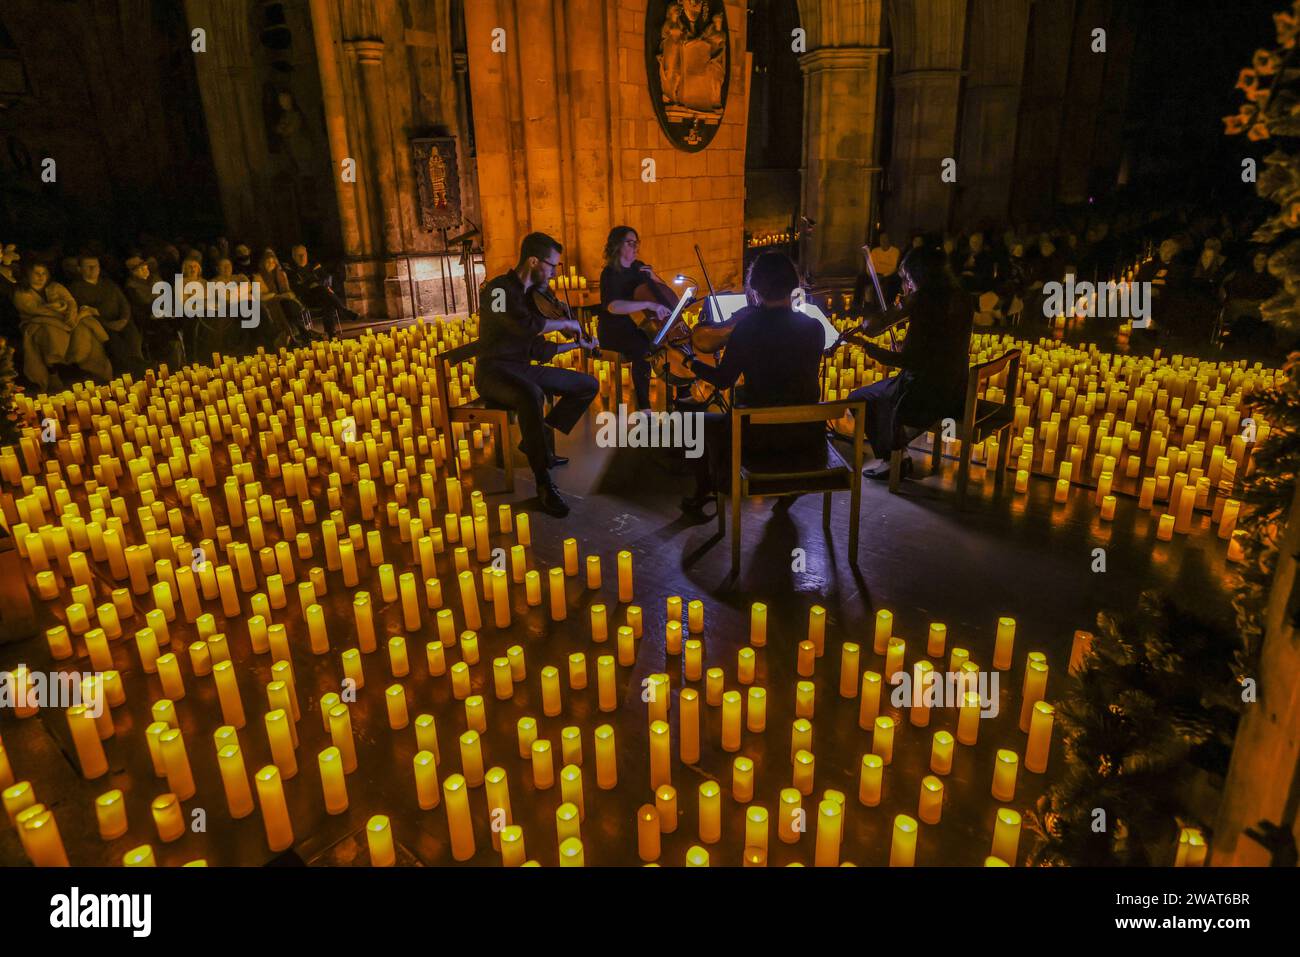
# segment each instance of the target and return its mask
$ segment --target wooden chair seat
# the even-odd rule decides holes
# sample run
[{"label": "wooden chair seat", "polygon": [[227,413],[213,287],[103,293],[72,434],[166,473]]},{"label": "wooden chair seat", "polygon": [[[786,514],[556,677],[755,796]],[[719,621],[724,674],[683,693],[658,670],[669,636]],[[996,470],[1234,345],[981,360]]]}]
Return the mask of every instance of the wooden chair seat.
[{"label": "wooden chair seat", "polygon": [[822,448],[795,452],[777,451],[746,454],[740,470],[743,487],[752,495],[772,495],[801,494],[813,491],[845,489],[849,466],[828,439]]}]

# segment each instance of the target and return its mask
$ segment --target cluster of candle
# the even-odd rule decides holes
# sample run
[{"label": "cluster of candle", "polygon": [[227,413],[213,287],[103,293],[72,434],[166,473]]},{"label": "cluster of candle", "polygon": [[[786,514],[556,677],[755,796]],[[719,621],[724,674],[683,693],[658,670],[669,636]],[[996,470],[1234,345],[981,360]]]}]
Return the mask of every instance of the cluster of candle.
[{"label": "cluster of candle", "polygon": [[752,236],[746,241],[747,248],[760,248],[778,245],[787,245],[793,241],[794,235],[789,229],[784,231],[767,233]]},{"label": "cluster of candle", "polygon": [[[138,749],[158,781],[135,783],[153,798],[148,821],[129,820],[123,787],[111,787],[85,801],[60,794],[60,816],[89,815],[104,843],[119,842],[122,863],[148,866],[188,834],[186,801],[212,809],[210,831],[258,813],[268,853],[282,852],[297,841],[287,791],[305,788],[329,816],[352,807],[348,778],[358,770],[404,783],[410,806],[445,819],[452,860],[482,859],[475,824],[504,865],[612,863],[619,854],[659,862],[687,801],[696,809],[697,832],[676,864],[766,864],[773,816],[778,840],[816,865],[943,863],[918,854],[925,829],[942,827],[945,806],[959,800],[991,805],[975,859],[1013,865],[1021,859],[1018,781],[1048,768],[1054,713],[1047,699],[1048,661],[1038,651],[1025,654],[1016,707],[984,719],[976,664],[941,623],[931,624],[923,644],[896,633],[890,611],[876,614],[871,643],[829,638],[826,611],[813,606],[798,647],[769,648],[767,607],[753,604],[747,642],[726,667],[716,662],[721,639],[702,601],[663,595],[662,654],[635,593],[633,553],[621,550],[608,564],[567,538],[554,567],[537,567],[530,516],[487,502],[446,472],[454,441],[437,428],[433,357],[466,331],[421,323],[392,333],[247,359],[20,403],[29,420],[58,423],[53,444],[29,427],[19,448],[0,450],[6,517],[52,622],[44,634],[54,661],[92,665],[90,699],[107,703],[98,715],[80,705],[66,710],[68,732],[83,778],[96,782],[120,766],[105,750]],[[41,865],[95,861],[99,855],[64,846],[53,812],[37,799],[41,772],[0,744],[0,792],[30,860]],[[644,721],[649,786],[633,819],[601,825],[601,844],[584,840],[585,817],[601,810],[600,792],[638,785],[620,781],[619,751],[637,721]],[[366,838],[372,864],[396,864],[406,807],[367,807]],[[915,794],[915,811],[894,816],[888,855],[848,839],[862,815],[876,814],[888,795]],[[857,747],[818,750],[812,729],[831,694],[857,712]],[[1016,672],[1016,622],[1006,617],[995,624],[989,668],[1008,676]],[[554,806],[554,833],[527,833],[512,809],[512,794]],[[677,793],[708,744],[733,757],[726,775]],[[410,736],[417,750],[409,767],[392,767],[390,749],[370,747],[378,729],[353,723],[383,722],[385,735]],[[511,630],[523,616],[578,639],[525,648]],[[626,693],[648,637],[666,668],[643,678],[641,695]],[[844,761],[854,762],[857,795],[815,786]],[[726,814],[743,819],[744,853],[719,857]],[[991,733],[1001,745],[989,767],[952,774]],[[907,781],[895,761],[900,749],[924,749],[927,774]],[[774,654],[790,655],[798,675],[793,688],[767,683]],[[899,675],[911,675],[920,695],[895,708],[888,688]],[[222,792],[203,795],[191,762],[216,765]],[[795,716],[788,730],[769,721],[769,703],[793,695]],[[148,702],[148,724],[117,720],[127,700]],[[340,588],[351,596],[342,622],[324,611]],[[789,760],[764,761],[761,780],[753,748],[783,755],[789,733]],[[434,684],[448,689],[442,709],[422,710]],[[510,714],[514,740],[500,741],[497,711]],[[542,733],[542,719],[567,718],[556,740]],[[936,703],[924,691],[944,684],[957,692]],[[15,713],[21,721],[39,712],[29,703]],[[356,709],[360,695],[382,707]],[[216,727],[206,742],[192,728]],[[178,701],[195,721],[178,720]]]},{"label": "cluster of candle", "polygon": [[[1095,346],[1071,347],[1043,339],[1031,343],[1008,335],[978,334],[971,338],[972,362],[983,362],[1014,348],[1022,351],[1022,373],[1017,384],[995,379],[980,397],[1002,403],[1013,390],[1014,422],[1003,441],[1010,441],[1008,464],[1015,472],[1014,493],[1025,494],[1031,475],[1055,478],[1055,503],[1065,503],[1073,489],[1085,488],[1106,522],[1113,520],[1119,495],[1135,497],[1141,510],[1160,512],[1154,532],[1162,542],[1208,525],[1227,543],[1229,559],[1239,558],[1241,549],[1232,539],[1240,509],[1238,480],[1251,472],[1253,448],[1269,434],[1269,423],[1251,415],[1247,397],[1256,389],[1272,387],[1280,373],[1255,363],[1203,360],[1183,355],[1142,357],[1104,353]],[[823,392],[827,402],[845,398],[854,388],[880,380],[891,372],[872,361],[858,345],[844,345],[824,367]],[[987,465],[997,460],[998,438],[977,443],[972,458]],[[952,439],[944,449],[955,454],[960,444]]]}]

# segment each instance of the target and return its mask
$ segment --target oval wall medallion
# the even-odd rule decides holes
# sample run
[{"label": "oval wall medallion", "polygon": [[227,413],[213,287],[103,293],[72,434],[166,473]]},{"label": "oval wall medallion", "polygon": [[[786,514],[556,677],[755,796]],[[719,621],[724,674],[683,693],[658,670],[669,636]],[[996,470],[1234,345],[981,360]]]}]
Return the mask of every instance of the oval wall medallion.
[{"label": "oval wall medallion", "polygon": [[724,0],[648,0],[645,30],[647,75],[649,91],[656,114],[665,133],[677,148],[690,152],[703,150],[716,134],[725,111],[730,65],[729,35]]}]

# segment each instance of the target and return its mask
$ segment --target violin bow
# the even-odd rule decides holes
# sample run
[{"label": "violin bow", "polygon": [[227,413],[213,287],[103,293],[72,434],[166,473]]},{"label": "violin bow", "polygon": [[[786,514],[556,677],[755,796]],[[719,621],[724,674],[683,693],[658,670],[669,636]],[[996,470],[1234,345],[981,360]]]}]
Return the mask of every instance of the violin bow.
[{"label": "violin bow", "polygon": [[[881,284],[868,247],[864,247],[866,265],[869,272],[882,314],[888,311],[884,298]],[[897,351],[897,344],[893,324],[887,328],[890,339],[891,351]]]}]

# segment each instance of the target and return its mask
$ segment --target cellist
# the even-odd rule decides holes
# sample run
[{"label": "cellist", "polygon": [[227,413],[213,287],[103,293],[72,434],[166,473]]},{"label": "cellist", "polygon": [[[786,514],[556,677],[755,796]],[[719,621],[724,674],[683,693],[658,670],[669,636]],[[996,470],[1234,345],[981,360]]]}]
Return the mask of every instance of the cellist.
[{"label": "cellist", "polygon": [[[649,357],[653,349],[651,336],[639,326],[633,317],[648,311],[659,321],[667,319],[673,309],[666,302],[671,293],[650,267],[636,259],[640,244],[638,234],[630,226],[618,226],[610,231],[604,251],[606,263],[600,278],[601,303],[596,334],[603,348],[613,349],[632,362],[631,373],[638,409],[650,410],[649,386],[651,369]],[[653,283],[663,287],[663,298],[656,300],[636,299],[638,288]]]}]

